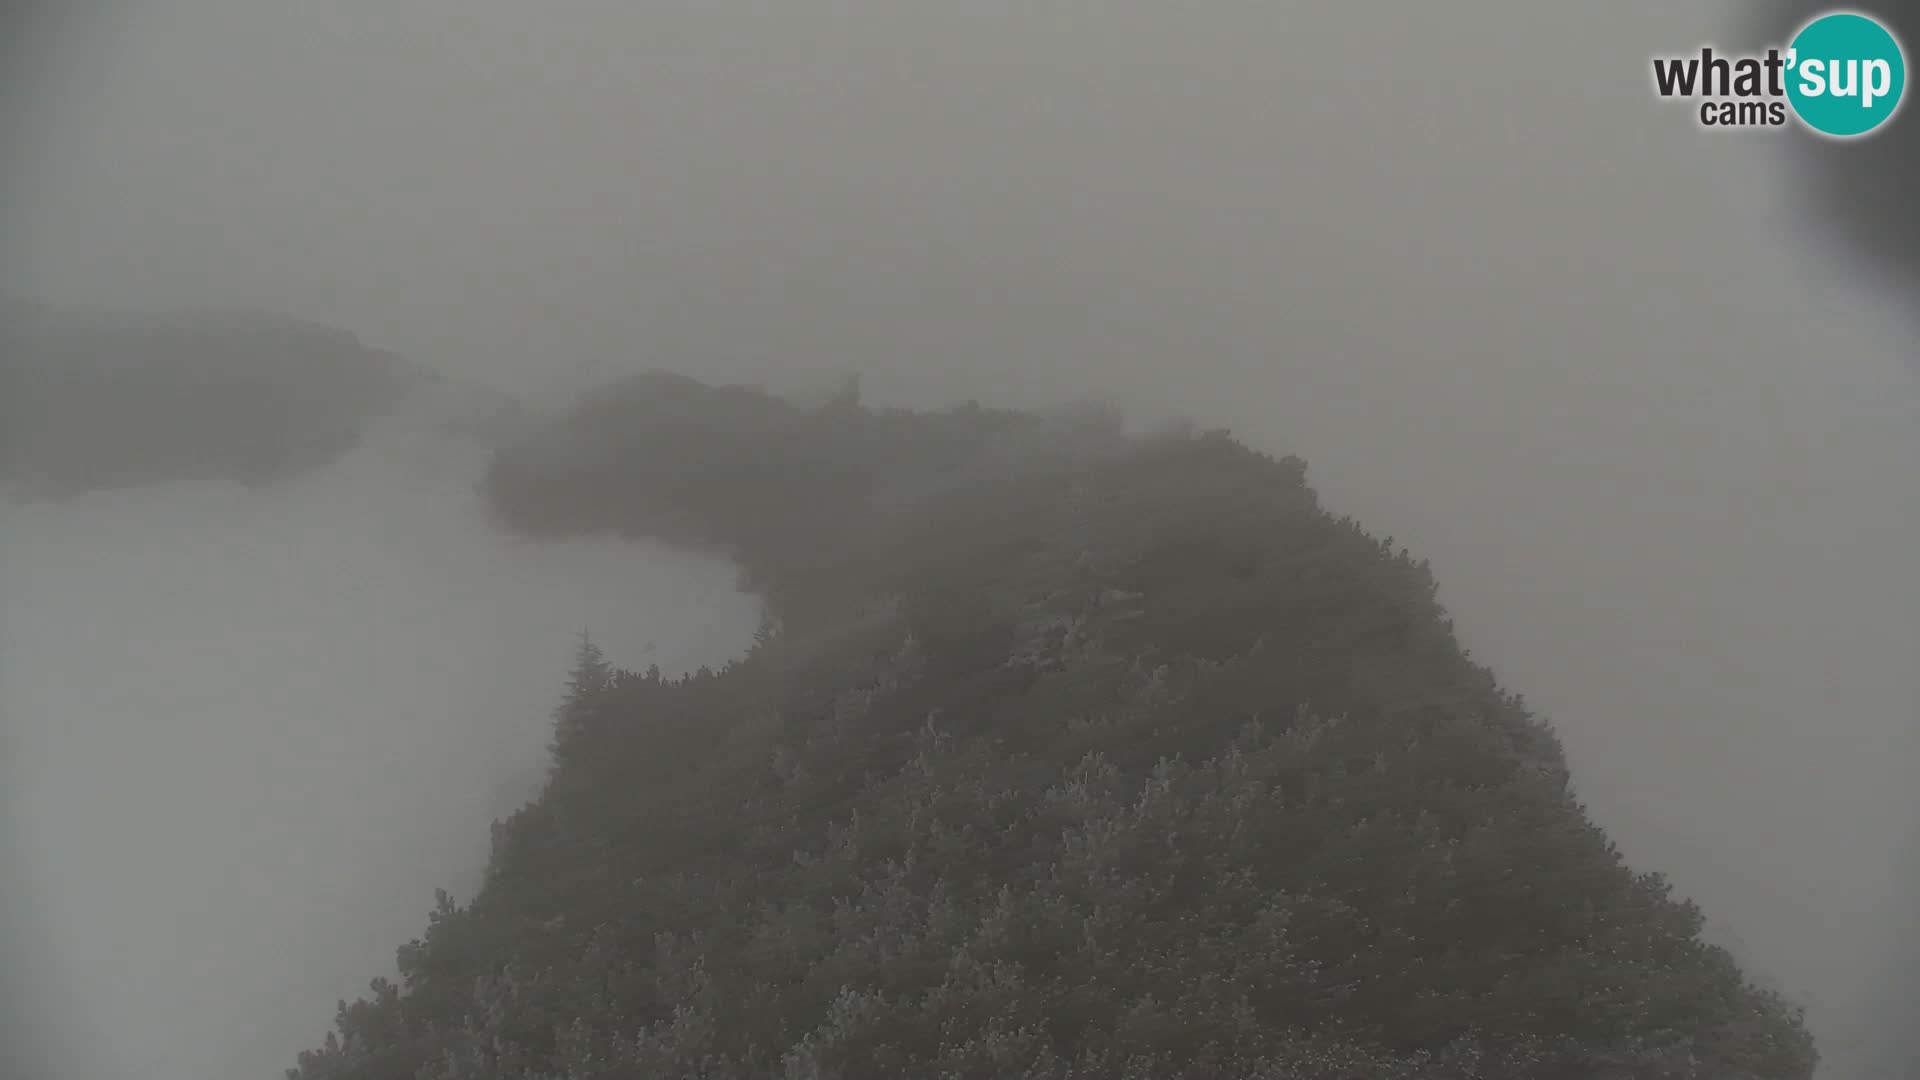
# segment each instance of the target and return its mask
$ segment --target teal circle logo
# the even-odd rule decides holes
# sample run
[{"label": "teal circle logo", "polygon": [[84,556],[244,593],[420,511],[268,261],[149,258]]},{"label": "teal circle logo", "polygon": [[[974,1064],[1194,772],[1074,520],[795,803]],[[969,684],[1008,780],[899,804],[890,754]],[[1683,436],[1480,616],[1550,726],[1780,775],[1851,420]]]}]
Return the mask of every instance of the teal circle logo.
[{"label": "teal circle logo", "polygon": [[1905,63],[1903,50],[1893,34],[1872,17],[1852,12],[1835,12],[1818,17],[1802,28],[1789,44],[1790,76],[1786,94],[1797,116],[1813,131],[1834,138],[1851,138],[1867,134],[1885,124],[1897,112],[1905,94]]}]

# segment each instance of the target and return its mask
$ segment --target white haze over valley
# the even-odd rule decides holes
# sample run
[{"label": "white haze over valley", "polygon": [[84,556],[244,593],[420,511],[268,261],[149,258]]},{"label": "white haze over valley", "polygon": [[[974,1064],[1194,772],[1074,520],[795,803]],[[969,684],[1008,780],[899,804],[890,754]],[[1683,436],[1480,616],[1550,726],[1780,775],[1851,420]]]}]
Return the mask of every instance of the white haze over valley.
[{"label": "white haze over valley", "polygon": [[64,505],[0,505],[0,686],[4,684],[10,809],[22,837],[40,951],[60,1029],[56,1049],[73,1077],[195,1080],[275,1076],[325,1033],[337,999],[360,996],[372,976],[392,973],[395,946],[422,933],[437,887],[468,898],[486,859],[490,822],[525,802],[543,778],[549,719],[583,628],[622,666],[678,671],[726,662],[749,642],[759,610],[719,559],[614,540],[524,544],[490,530],[474,489],[485,452],[404,416],[385,422],[368,444],[323,470],[259,492],[206,484],[87,494]]}]

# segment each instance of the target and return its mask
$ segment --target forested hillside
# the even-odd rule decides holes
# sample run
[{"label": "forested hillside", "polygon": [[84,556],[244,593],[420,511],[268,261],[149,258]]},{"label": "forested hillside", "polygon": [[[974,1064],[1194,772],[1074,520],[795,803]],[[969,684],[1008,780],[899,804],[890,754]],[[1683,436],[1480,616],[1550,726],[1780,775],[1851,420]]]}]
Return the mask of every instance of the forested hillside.
[{"label": "forested hillside", "polygon": [[555,723],[550,782],[539,799],[496,827],[485,886],[464,902],[446,896],[399,958],[400,978],[341,1008],[335,1032],[288,1073],[294,1080],[611,1080],[634,1077],[1445,1078],[1808,1078],[1816,1055],[1795,1009],[1751,985],[1659,877],[1634,872],[1573,798],[1556,738],[1457,645],[1425,564],[1320,507],[1300,461],[1260,456],[1221,432],[1127,437],[1110,416],[872,410],[851,394],[811,411],[754,392],[656,375],[609,389],[565,421],[498,455],[486,492],[504,524],[535,535],[613,530],[729,549],[771,604],[766,627],[743,661],[681,679],[615,669],[585,640]]}]

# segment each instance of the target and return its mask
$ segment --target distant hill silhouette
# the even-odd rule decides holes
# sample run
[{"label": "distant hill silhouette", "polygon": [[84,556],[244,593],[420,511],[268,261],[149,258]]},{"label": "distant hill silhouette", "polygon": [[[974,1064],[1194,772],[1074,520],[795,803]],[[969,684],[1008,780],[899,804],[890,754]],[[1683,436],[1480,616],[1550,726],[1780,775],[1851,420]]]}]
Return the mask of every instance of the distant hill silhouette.
[{"label": "distant hill silhouette", "polygon": [[[366,347],[351,333],[267,313],[210,310],[149,313],[69,311],[16,301],[0,304],[0,488],[17,497],[60,498],[86,491],[182,480],[218,480],[263,485],[323,466],[358,444],[375,417],[438,387],[438,397],[447,397],[449,381],[392,353]],[[501,439],[508,435],[512,404],[471,388],[445,422]]]}]

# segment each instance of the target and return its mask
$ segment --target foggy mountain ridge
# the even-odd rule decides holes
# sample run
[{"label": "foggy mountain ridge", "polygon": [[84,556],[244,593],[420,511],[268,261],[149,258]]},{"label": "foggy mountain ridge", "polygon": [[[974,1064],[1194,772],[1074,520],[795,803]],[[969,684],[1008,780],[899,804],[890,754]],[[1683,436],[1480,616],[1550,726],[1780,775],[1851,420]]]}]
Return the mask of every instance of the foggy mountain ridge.
[{"label": "foggy mountain ridge", "polygon": [[[1913,115],[1862,143],[1707,132],[1648,97],[1646,58],[1747,32],[1778,41],[1811,2],[1573,5],[1504,0],[1396,11],[1261,4],[892,5],[573,4],[557,15],[506,3],[180,3],[45,6],[61,33],[11,34],[0,184],[0,290],[138,311],[206,301],[299,313],[553,409],[599,381],[662,361],[714,383],[805,380],[857,366],[873,401],[1045,405],[1098,386],[1144,417],[1192,414],[1271,454],[1303,453],[1326,500],[1432,558],[1461,639],[1556,722],[1583,800],[1635,867],[1664,870],[1714,917],[1708,933],[1807,1008],[1827,1080],[1907,1080],[1920,1056],[1916,801],[1920,500],[1909,168]],[[619,666],[719,664],[752,634],[726,567],[603,540],[507,542],[477,518],[481,456],[399,424],[372,431],[332,464],[246,491],[167,483],[5,506],[0,717],[9,723],[7,794],[29,808],[0,888],[28,890],[45,910],[0,902],[32,964],[8,954],[4,1044],[27,1076],[258,1077],[313,1044],[333,998],[360,992],[431,905],[431,885],[469,892],[494,808],[468,793],[538,768],[551,687],[583,623]],[[958,469],[871,496],[861,517],[910,537],[916,516],[990,484]],[[744,625],[670,657],[730,603]],[[1874,3],[1915,47],[1913,3]],[[67,1069],[30,1067],[42,1043]],[[717,532],[684,512],[675,529]]]},{"label": "foggy mountain ridge", "polygon": [[505,394],[440,372],[394,353],[364,346],[352,332],[268,312],[244,309],[181,309],[156,312],[60,309],[15,299],[0,304],[0,489],[19,497],[60,499],[84,492],[195,480],[233,481],[252,486],[269,485],[327,465],[360,444],[378,418],[398,412],[416,413],[444,433],[494,442],[508,438],[530,419],[527,408]]},{"label": "foggy mountain ridge", "polygon": [[[1088,416],[1073,441],[1021,440],[1044,420],[1004,409],[871,410],[850,394],[809,411],[754,392],[660,374],[634,378],[496,457],[485,490],[503,524],[538,536],[604,531],[726,544],[770,601],[772,618],[745,659],[678,679],[621,668],[584,641],[555,724],[550,777],[540,797],[496,826],[484,886],[465,904],[444,894],[421,937],[399,949],[399,981],[379,979],[289,1075],[294,1080],[666,1075],[858,1077],[888,1075],[1318,1077],[1804,1080],[1817,1056],[1797,1009],[1744,977],[1727,951],[1700,939],[1704,916],[1655,874],[1634,873],[1576,800],[1555,734],[1457,646],[1425,564],[1322,508],[1299,459],[1260,455],[1221,431],[1135,436]],[[875,496],[922,474],[944,478],[942,497],[879,520]]]}]

